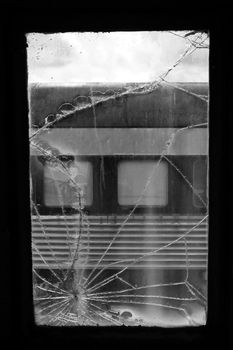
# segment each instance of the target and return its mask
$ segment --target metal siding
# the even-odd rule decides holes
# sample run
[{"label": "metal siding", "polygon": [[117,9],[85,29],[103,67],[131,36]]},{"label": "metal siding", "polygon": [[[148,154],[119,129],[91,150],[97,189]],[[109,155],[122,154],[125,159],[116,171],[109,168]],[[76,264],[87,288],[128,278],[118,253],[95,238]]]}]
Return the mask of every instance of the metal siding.
[{"label": "metal siding", "polygon": [[[57,149],[62,155],[85,155],[89,156],[94,155],[98,155],[102,156],[109,155],[161,155],[166,149],[166,155],[206,155],[208,144],[208,132],[206,128],[197,128],[181,130],[174,128],[130,128],[126,129],[118,128],[100,128],[96,129],[92,128],[65,128],[61,129],[55,128],[47,130],[36,137],[36,141],[46,142],[52,147]],[[168,148],[166,148],[167,143],[171,138],[175,134],[174,140]],[[31,155],[40,155],[33,146],[31,150]]]},{"label": "metal siding", "polygon": [[[192,269],[206,269],[207,265],[208,245],[207,224],[206,219],[197,225],[204,217],[198,216],[146,216],[132,215],[124,225],[125,216],[88,216],[89,227],[85,224],[82,229],[82,237],[80,243],[79,264],[80,268],[93,268],[100,259],[102,260],[98,268],[105,267],[110,263],[114,263],[107,268],[123,268],[130,262],[116,262],[122,259],[136,259],[145,254],[153,251],[159,249],[159,251],[137,262],[130,266],[132,268],[141,268],[186,269],[187,266]],[[67,268],[71,265],[72,260],[69,256],[69,249],[74,252],[79,232],[79,216],[64,217],[58,216],[41,216],[39,221],[36,216],[32,216],[32,237],[38,251],[33,250],[33,264],[34,268],[48,268],[45,262],[52,268]],[[103,255],[110,243],[112,244],[104,257]]]},{"label": "metal siding", "polygon": [[[207,109],[208,105],[207,101],[202,99],[202,95],[208,96],[208,83],[175,83],[174,87],[162,84],[153,91],[147,91],[142,94],[140,88],[138,94],[136,91],[127,93],[126,92],[130,84],[112,84],[108,85],[100,84],[71,85],[43,84],[33,84],[30,88],[29,100],[30,104],[30,117],[32,125],[36,125],[40,127],[45,124],[45,119],[48,115],[52,115],[70,114],[55,123],[56,127],[69,127],[73,126],[80,127],[122,127],[182,127],[190,125],[194,123],[202,123],[207,121]],[[91,96],[97,104],[95,104],[95,116],[93,113],[92,101]],[[134,88],[138,85],[133,84]],[[185,90],[179,90],[179,87]]]}]

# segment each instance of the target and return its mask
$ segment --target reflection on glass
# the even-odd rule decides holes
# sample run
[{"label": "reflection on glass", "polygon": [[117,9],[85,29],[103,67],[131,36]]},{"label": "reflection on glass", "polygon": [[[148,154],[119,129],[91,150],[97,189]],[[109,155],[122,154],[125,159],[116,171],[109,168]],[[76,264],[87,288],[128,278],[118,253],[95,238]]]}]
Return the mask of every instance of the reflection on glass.
[{"label": "reflection on glass", "polygon": [[[84,205],[91,205],[92,201],[93,194],[92,187],[93,180],[92,179],[92,167],[90,162],[84,161],[76,161],[68,163],[68,169],[64,169],[62,165],[58,163],[54,164],[46,164],[44,168],[44,201],[46,206],[71,206],[75,201],[75,197],[78,192],[81,196]],[[72,181],[77,184],[77,191],[75,193]]]},{"label": "reflection on glass", "polygon": [[193,184],[195,191],[195,193],[193,193],[193,202],[195,206],[200,208],[205,206],[206,200],[206,188],[207,180],[206,182],[207,174],[207,164],[206,160],[202,159],[198,159],[200,160],[195,161],[193,167]]},{"label": "reflection on glass", "polygon": [[167,165],[165,162],[145,161],[124,161],[119,163],[118,170],[118,201],[120,205],[135,205],[140,198],[139,205],[148,205],[165,206],[167,203]]}]

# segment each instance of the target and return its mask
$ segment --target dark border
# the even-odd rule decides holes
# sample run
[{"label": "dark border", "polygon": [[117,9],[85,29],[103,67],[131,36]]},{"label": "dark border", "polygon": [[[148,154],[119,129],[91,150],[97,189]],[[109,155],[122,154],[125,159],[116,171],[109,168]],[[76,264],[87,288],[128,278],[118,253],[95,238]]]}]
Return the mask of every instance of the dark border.
[{"label": "dark border", "polygon": [[[171,7],[163,8],[137,7],[136,3],[130,8],[123,7],[110,9],[97,4],[85,10],[80,8],[80,2],[75,7],[67,4],[63,6],[56,1],[46,2],[40,1],[33,5],[31,1],[24,1],[17,5],[9,5],[1,14],[1,42],[3,47],[2,66],[3,81],[1,80],[2,94],[5,104],[1,116],[3,123],[1,139],[4,158],[3,172],[5,177],[2,185],[4,192],[4,207],[6,211],[1,240],[1,259],[4,284],[1,290],[3,328],[1,333],[11,339],[25,344],[45,346],[49,341],[54,346],[59,343],[66,345],[72,339],[78,347],[81,341],[87,345],[125,345],[130,346],[133,341],[144,347],[150,344],[154,347],[178,349],[204,349],[214,345],[223,349],[233,348],[232,334],[233,310],[232,261],[232,238],[231,225],[232,205],[230,201],[232,193],[232,167],[231,150],[233,145],[231,135],[232,126],[231,75],[232,58],[230,49],[231,43],[232,21],[230,9],[206,8],[194,3],[186,4],[183,8]],[[30,230],[28,125],[26,47],[25,32],[88,31],[137,30],[178,30],[189,29],[209,29],[211,37],[210,66],[210,205],[209,280],[209,302],[208,321],[206,327],[173,329],[137,328],[104,329],[100,328],[60,329],[37,328],[33,324],[30,259]]]}]

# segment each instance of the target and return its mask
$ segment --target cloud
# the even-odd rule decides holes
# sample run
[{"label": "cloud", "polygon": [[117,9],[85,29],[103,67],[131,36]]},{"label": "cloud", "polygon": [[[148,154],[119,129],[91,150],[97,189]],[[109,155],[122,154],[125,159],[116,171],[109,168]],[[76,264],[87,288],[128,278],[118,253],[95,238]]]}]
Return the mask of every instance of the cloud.
[{"label": "cloud", "polygon": [[[151,81],[155,79],[173,64],[185,50],[187,43],[184,39],[167,32],[113,32],[111,33],[59,33],[53,34],[31,33],[27,35],[28,45],[28,59],[29,81],[38,82],[141,82]],[[188,57],[168,75],[168,80],[173,81],[204,81],[208,80],[208,49],[200,49]]]}]

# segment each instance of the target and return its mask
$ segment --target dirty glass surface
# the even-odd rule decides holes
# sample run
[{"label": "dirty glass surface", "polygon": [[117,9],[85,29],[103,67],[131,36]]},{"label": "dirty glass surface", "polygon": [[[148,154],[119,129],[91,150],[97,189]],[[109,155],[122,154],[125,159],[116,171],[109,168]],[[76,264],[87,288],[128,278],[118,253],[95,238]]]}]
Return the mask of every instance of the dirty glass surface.
[{"label": "dirty glass surface", "polygon": [[[29,85],[30,129],[31,207],[33,291],[35,323],[39,325],[58,326],[133,326],[137,325],[146,326],[173,327],[205,325],[207,316],[208,212],[208,88],[201,92],[191,86],[167,82],[165,78],[186,56],[199,49],[205,49],[208,34],[199,32],[186,36],[173,32],[188,42],[182,55],[153,82],[123,85],[111,88],[103,83],[98,86],[89,84],[83,93],[83,85],[77,84],[77,91],[55,103],[50,95],[36,95],[35,91],[43,89],[39,84]],[[163,102],[163,93],[167,88],[172,97],[163,103],[168,107],[169,122],[165,125],[163,114],[153,114],[162,120],[160,125],[146,124],[134,127],[140,98],[152,99],[154,104]],[[184,111],[173,112],[179,107],[179,96],[190,104],[190,114],[200,105],[204,110],[205,120],[200,122],[198,111],[184,124],[175,122]],[[117,111],[124,110],[127,103],[128,114],[134,114],[124,127],[113,122],[119,115]],[[82,116],[92,119],[93,125],[78,125],[76,121]],[[97,124],[104,113],[108,115],[107,123]],[[58,84],[57,90],[66,88]],[[43,105],[41,109],[36,109],[37,104]],[[47,112],[51,101],[51,111]],[[189,114],[185,111],[184,118]]]},{"label": "dirty glass surface", "polygon": [[[166,205],[167,201],[167,164],[163,163],[157,164],[157,169],[151,178],[150,183],[146,186],[147,179],[153,172],[153,167],[156,166],[155,162],[140,160],[142,161],[121,162],[118,167],[118,200],[120,204],[125,205],[132,205],[137,203],[138,198],[140,198],[139,205],[155,205],[162,206]],[[147,189],[143,192],[145,185]],[[143,194],[140,196],[141,192]]]},{"label": "dirty glass surface", "polygon": [[[44,167],[44,200],[46,206],[72,206],[75,200],[75,195],[67,177],[67,173],[64,171],[63,167],[59,164],[52,164],[49,161]],[[93,178],[91,165],[89,162],[81,161],[73,161],[67,166],[72,177],[76,184],[82,194],[82,198],[83,204],[88,205],[92,204],[93,188],[93,183],[92,178]]]}]

